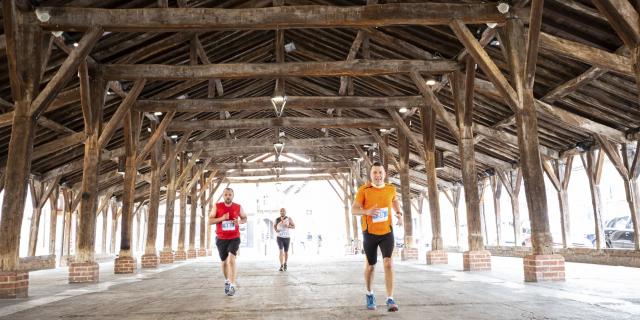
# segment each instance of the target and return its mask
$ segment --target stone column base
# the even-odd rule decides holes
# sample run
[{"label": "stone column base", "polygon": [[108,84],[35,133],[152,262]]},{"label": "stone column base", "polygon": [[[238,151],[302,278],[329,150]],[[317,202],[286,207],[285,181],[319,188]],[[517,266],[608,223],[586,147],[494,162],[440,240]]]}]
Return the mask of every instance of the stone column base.
[{"label": "stone column base", "polygon": [[155,254],[146,254],[141,257],[142,268],[157,268],[159,264],[159,259],[157,255]]},{"label": "stone column base", "polygon": [[489,251],[483,250],[481,251],[467,251],[463,253],[463,271],[491,271],[491,255]]},{"label": "stone column base", "polygon": [[551,255],[528,255],[524,257],[524,273],[526,282],[558,281],[565,281],[565,261],[563,256],[555,254]]},{"label": "stone column base", "polygon": [[24,271],[0,271],[0,299],[5,299],[26,298],[28,295],[29,276],[28,272]]},{"label": "stone column base", "polygon": [[134,273],[137,268],[137,261],[132,257],[127,256],[123,257],[120,257],[115,259],[114,270],[115,274],[127,274]]},{"label": "stone column base", "polygon": [[69,277],[68,279],[69,283],[99,283],[99,264],[95,262],[88,262],[78,263],[74,262],[69,265]]},{"label": "stone column base", "polygon": [[197,253],[196,249],[189,249],[187,252],[187,259],[195,259],[197,257]]},{"label": "stone column base", "polygon": [[427,251],[426,257],[427,265],[444,264],[448,264],[448,255],[446,251],[442,250],[433,250],[428,252]]},{"label": "stone column base", "polygon": [[201,248],[197,250],[197,255],[198,257],[202,257],[206,256],[206,249]]},{"label": "stone column base", "polygon": [[186,251],[182,250],[183,251],[178,250],[177,252],[176,250],[174,257],[174,261],[183,261],[187,259],[187,256]]},{"label": "stone column base", "polygon": [[160,264],[172,264],[174,261],[174,255],[172,251],[161,251],[159,260]]},{"label": "stone column base", "polygon": [[413,260],[418,260],[418,257],[419,253],[418,248],[403,248],[401,252],[401,259],[402,261]]}]

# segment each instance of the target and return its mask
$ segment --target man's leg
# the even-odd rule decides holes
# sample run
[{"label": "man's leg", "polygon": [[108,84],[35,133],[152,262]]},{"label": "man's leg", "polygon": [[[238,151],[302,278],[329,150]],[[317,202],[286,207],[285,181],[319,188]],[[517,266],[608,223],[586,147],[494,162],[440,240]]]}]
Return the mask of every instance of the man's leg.
[{"label": "man's leg", "polygon": [[286,259],[285,261],[285,256],[284,249],[279,249],[279,258],[280,266],[281,266],[285,263]]},{"label": "man's leg", "polygon": [[232,282],[231,283],[235,285],[236,281],[236,257],[233,253],[229,253],[227,260],[230,278],[228,279]]},{"label": "man's leg", "polygon": [[228,267],[227,261],[230,259],[228,257],[227,260],[223,261],[221,262],[221,266],[223,274],[225,278],[225,280],[229,280],[229,276]]},{"label": "man's leg", "polygon": [[372,283],[374,275],[375,265],[371,265],[367,262],[365,262],[365,272],[364,272],[366,291],[371,292],[372,290]]},{"label": "man's leg", "polygon": [[384,258],[383,259],[384,267],[385,283],[387,295],[388,297],[392,297],[393,295],[393,284],[394,280],[393,265],[392,258],[388,258],[386,257]]}]

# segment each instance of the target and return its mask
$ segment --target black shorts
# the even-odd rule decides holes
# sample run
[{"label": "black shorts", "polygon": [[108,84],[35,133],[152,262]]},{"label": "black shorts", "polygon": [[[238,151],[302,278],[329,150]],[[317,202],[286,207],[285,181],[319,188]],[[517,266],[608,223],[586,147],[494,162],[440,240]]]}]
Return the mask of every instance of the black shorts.
[{"label": "black shorts", "polygon": [[229,253],[230,253],[236,256],[239,249],[240,243],[240,238],[230,239],[222,239],[216,238],[216,244],[219,254],[221,261],[225,261],[228,257]]},{"label": "black shorts", "polygon": [[363,232],[363,248],[369,265],[375,265],[377,262],[377,248],[380,247],[383,258],[390,258],[392,254],[395,245],[395,241],[394,236],[392,231],[384,235],[378,235],[370,234],[367,232]]},{"label": "black shorts", "polygon": [[285,250],[283,251],[288,252],[290,243],[290,238],[287,238],[277,237],[277,243],[280,250]]}]

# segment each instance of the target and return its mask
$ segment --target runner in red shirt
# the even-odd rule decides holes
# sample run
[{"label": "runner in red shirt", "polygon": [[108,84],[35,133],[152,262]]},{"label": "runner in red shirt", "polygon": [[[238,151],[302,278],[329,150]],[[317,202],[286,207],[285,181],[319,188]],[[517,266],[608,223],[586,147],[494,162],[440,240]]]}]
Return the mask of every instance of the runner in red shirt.
[{"label": "runner in red shirt", "polygon": [[209,224],[216,224],[216,244],[221,261],[222,270],[225,277],[225,294],[232,297],[235,293],[236,273],[237,270],[235,261],[240,244],[240,237],[239,224],[243,224],[247,222],[247,217],[243,209],[239,204],[232,202],[234,195],[234,191],[230,188],[224,188],[223,195],[224,202],[217,203],[209,216]]}]

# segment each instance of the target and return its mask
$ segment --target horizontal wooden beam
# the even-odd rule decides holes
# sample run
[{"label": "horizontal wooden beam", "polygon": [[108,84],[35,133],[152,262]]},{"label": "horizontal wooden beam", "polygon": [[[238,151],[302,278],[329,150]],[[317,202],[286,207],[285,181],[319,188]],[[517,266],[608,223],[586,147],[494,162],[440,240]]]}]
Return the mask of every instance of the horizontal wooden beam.
[{"label": "horizontal wooden beam", "polygon": [[232,184],[236,184],[251,183],[253,184],[258,183],[266,183],[289,182],[297,182],[314,181],[331,180],[334,178],[330,175],[316,175],[318,176],[296,177],[283,177],[275,178],[277,177],[268,178],[246,179],[241,179],[237,178],[233,179],[225,179],[224,182]]},{"label": "horizontal wooden beam", "polygon": [[304,77],[371,76],[396,74],[414,71],[425,73],[434,73],[438,74],[452,72],[459,69],[458,63],[450,60],[437,59],[435,60],[365,60],[314,62],[260,63],[232,63],[205,65],[170,65],[148,64],[108,64],[100,66],[102,76],[107,80],[138,80],[142,79],[155,80],[205,80],[213,78],[271,78]]},{"label": "horizontal wooden beam", "polygon": [[291,168],[314,168],[318,169],[341,168],[348,167],[348,163],[344,161],[314,162],[292,162],[279,161],[275,162],[249,162],[245,163],[241,162],[235,163],[213,163],[209,165],[207,169],[212,170],[224,171],[231,170],[260,169],[268,169],[278,167],[286,169]]},{"label": "horizontal wooden beam", "polygon": [[[207,150],[213,150],[223,148],[238,148],[240,145],[242,148],[251,147],[269,147],[273,150],[274,139],[264,138],[257,138],[255,139],[235,139],[215,140],[191,142],[187,143],[186,151]],[[304,148],[326,146],[339,146],[356,144],[361,145],[375,142],[375,139],[369,135],[364,135],[362,136],[334,137],[303,139],[287,139],[283,140],[286,148],[293,147]]]},{"label": "horizontal wooden beam", "polygon": [[[244,155],[249,155],[271,153],[275,151],[273,146],[252,146],[248,147],[237,147],[223,148],[207,151],[203,151],[201,155],[202,158],[207,158],[230,157]],[[358,157],[357,152],[353,149],[337,149],[314,147],[291,147],[285,146],[283,156],[287,153],[293,153],[299,155],[336,156],[350,158]]]},{"label": "horizontal wooden beam", "polygon": [[284,127],[311,128],[376,128],[390,128],[395,126],[394,122],[390,119],[362,118],[317,118],[295,117],[285,117],[281,118],[245,119],[210,120],[192,121],[175,121],[168,126],[168,131],[207,130],[249,129],[261,128]]},{"label": "horizontal wooden beam", "polygon": [[[304,175],[327,174],[344,173],[349,172],[350,168],[331,168],[329,169],[311,169],[293,170],[289,170],[285,169],[280,172],[280,176],[293,175]],[[233,178],[234,177],[271,177],[276,176],[276,170],[259,170],[257,171],[244,171],[230,172],[220,173],[219,176],[222,177],[224,176]]]},{"label": "horizontal wooden beam", "polygon": [[[37,12],[49,14],[50,18],[45,21],[38,21],[34,13],[25,17],[27,23],[37,23],[46,30],[81,31],[95,25],[101,25],[106,31],[119,32],[146,32],[195,31],[241,29],[261,29],[265,30],[299,28],[372,27],[398,25],[446,25],[453,19],[459,19],[468,24],[501,23],[505,21],[505,15],[499,13],[494,3],[478,4],[446,3],[404,3],[400,4],[385,4],[362,6],[281,6],[265,8],[232,9],[216,8],[169,8],[115,9],[64,7],[38,7]],[[522,17],[528,17],[527,10],[513,9],[514,13]]]},{"label": "horizontal wooden beam", "polygon": [[[205,112],[236,111],[256,111],[268,109],[273,109],[271,101],[271,97],[246,97],[248,98],[226,99],[211,99],[157,100],[141,100],[137,101],[134,108],[138,111],[145,112],[168,112],[172,111],[181,112]],[[421,96],[370,97],[360,96],[287,96],[286,109],[342,109],[361,108],[370,109],[386,107],[395,108],[409,108],[422,106],[426,103]]]}]

